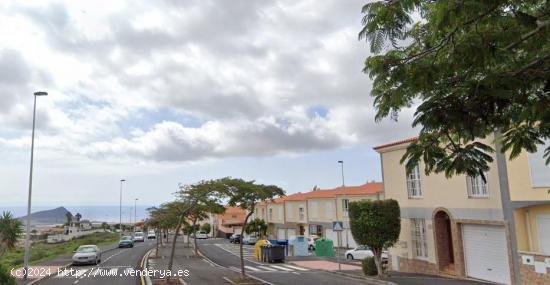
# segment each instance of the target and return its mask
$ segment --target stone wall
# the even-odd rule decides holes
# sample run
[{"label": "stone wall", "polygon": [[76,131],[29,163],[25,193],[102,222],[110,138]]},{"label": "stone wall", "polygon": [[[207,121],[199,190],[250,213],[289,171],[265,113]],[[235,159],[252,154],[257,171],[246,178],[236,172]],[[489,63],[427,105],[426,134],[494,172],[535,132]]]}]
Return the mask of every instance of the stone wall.
[{"label": "stone wall", "polygon": [[[419,259],[410,259],[402,257],[397,257],[399,265],[398,267],[400,272],[419,273],[424,274],[435,275],[439,274],[437,269],[436,264],[426,261]],[[388,267],[391,271],[392,266],[391,262],[393,261],[390,257],[389,260]]]},{"label": "stone wall", "polygon": [[545,262],[545,259],[550,258],[550,255],[545,255],[534,253],[519,252],[519,259],[521,280],[521,284],[530,285],[537,285],[550,284],[550,268],[546,268],[546,274],[539,273],[535,272],[535,266],[531,265],[523,264],[522,256],[530,256],[534,257],[534,262]]}]

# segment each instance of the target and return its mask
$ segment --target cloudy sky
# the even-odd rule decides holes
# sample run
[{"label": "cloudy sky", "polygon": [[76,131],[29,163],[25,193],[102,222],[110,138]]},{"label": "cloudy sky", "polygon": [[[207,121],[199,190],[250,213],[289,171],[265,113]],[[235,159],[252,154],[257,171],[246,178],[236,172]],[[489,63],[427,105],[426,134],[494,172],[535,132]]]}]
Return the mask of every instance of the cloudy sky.
[{"label": "cloudy sky", "polygon": [[368,45],[357,40],[364,0],[330,1],[113,1],[3,1],[0,5],[0,162],[0,205],[24,205],[27,199],[33,91],[45,90],[50,96],[38,98],[33,204],[41,205],[118,204],[119,179],[126,178],[125,201],[137,196],[143,204],[157,204],[170,199],[178,183],[190,183],[201,179],[234,176],[279,185],[290,193],[310,190],[313,186],[334,187],[341,183],[337,160],[345,160],[346,185],[359,184],[372,179],[381,180],[378,154],[371,150],[373,145],[408,137],[416,133],[410,127],[411,110],[401,112],[399,122],[387,121],[375,123],[370,93],[371,80],[361,72],[363,61],[369,54]]}]

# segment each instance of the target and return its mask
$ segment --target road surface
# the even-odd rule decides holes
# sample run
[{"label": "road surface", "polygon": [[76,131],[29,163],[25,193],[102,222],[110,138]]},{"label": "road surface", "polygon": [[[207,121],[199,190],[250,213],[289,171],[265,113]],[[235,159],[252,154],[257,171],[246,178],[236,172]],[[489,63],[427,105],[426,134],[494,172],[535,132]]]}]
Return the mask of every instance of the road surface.
[{"label": "road surface", "polygon": [[140,277],[130,275],[137,275],[131,271],[140,269],[141,259],[147,251],[155,246],[155,240],[147,240],[144,242],[135,243],[134,248],[126,248],[110,250],[102,253],[101,263],[97,265],[70,266],[66,271],[60,274],[56,274],[37,283],[39,285],[106,285],[134,285],[141,284]]}]

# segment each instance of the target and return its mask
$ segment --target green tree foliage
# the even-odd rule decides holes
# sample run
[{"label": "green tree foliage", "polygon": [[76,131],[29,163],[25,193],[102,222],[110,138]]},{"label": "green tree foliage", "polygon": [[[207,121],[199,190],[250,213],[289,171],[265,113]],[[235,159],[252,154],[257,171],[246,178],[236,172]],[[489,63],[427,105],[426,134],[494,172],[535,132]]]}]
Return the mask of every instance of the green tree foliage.
[{"label": "green tree foliage", "polygon": [[249,234],[254,233],[258,236],[265,236],[268,228],[268,226],[264,220],[263,219],[255,218],[255,219],[247,223],[245,230],[246,233]]},{"label": "green tree foliage", "polygon": [[17,285],[17,284],[16,280],[12,277],[9,270],[4,265],[0,264],[0,284],[5,285]]},{"label": "green tree foliage", "polygon": [[400,231],[400,209],[397,201],[390,199],[388,200],[364,201],[351,202],[349,206],[350,222],[351,231],[355,241],[360,244],[368,246],[373,252],[376,265],[379,276],[383,274],[381,259],[381,255],[383,250],[392,246],[398,240]]},{"label": "green tree foliage", "polygon": [[203,223],[205,224],[201,225],[200,229],[203,231],[204,231],[208,234],[210,233],[211,229],[211,225],[208,223]]},{"label": "green tree foliage", "polygon": [[[546,0],[521,1],[517,0],[475,0],[455,1],[387,0],[370,2],[363,7],[363,28],[359,34],[359,39],[366,39],[373,54],[366,59],[364,70],[374,80],[372,94],[377,112],[376,120],[395,115],[403,108],[417,105],[413,125],[422,127],[417,141],[410,145],[402,159],[410,171],[422,159],[426,165],[426,173],[443,172],[449,177],[456,174],[476,175],[487,170],[492,158],[493,147],[479,141],[497,132],[496,141],[502,143],[502,152],[509,151],[511,159],[517,157],[523,149],[532,153],[546,140],[550,139],[550,54],[550,6]],[[545,150],[546,164],[550,163],[550,146]]]},{"label": "green tree foliage", "polygon": [[364,274],[368,276],[373,276],[378,275],[378,272],[375,260],[373,257],[368,257],[362,260],[362,269]]},{"label": "green tree foliage", "polygon": [[[225,193],[229,198],[228,204],[235,207],[235,206],[247,211],[247,214],[244,221],[241,235],[243,235],[247,226],[248,220],[253,213],[254,213],[256,204],[261,201],[270,200],[274,199],[276,197],[284,195],[284,190],[274,185],[270,185],[258,184],[253,181],[246,181],[242,179],[224,178],[218,181],[224,189]],[[241,278],[245,278],[246,274],[244,265],[243,250],[243,246],[241,241],[240,246]]]},{"label": "green tree foliage", "polygon": [[4,254],[6,250],[15,248],[17,242],[22,232],[22,222],[19,220],[14,218],[10,212],[4,212],[0,218],[0,258]]}]

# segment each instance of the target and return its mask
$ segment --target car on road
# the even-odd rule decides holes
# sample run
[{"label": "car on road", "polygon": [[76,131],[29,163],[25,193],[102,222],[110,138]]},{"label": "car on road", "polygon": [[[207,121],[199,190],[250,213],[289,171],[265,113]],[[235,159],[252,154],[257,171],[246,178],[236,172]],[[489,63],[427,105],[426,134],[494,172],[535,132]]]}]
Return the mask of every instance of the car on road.
[{"label": "car on road", "polygon": [[230,243],[240,243],[242,238],[241,234],[239,234],[233,233],[235,234],[231,235],[229,239]]},{"label": "car on road", "polygon": [[92,264],[96,265],[100,263],[101,261],[101,252],[98,246],[96,245],[81,245],[83,246],[79,246],[72,257],[72,263],[73,265],[84,264]]},{"label": "car on road", "polygon": [[[373,257],[374,255],[372,251],[366,246],[363,245],[346,251],[345,254],[346,259],[351,260],[357,259],[361,260],[369,257]],[[382,259],[383,260],[387,260],[388,256],[388,252],[387,251],[383,251],[381,255]]]},{"label": "car on road", "polygon": [[156,235],[154,231],[149,231],[147,237],[147,239],[156,239]]},{"label": "car on road", "polygon": [[242,239],[243,244],[250,245],[254,245],[258,241],[258,237],[256,236],[247,236]]},{"label": "car on road", "polygon": [[132,237],[128,236],[123,236],[120,240],[118,246],[120,248],[125,248],[127,247],[132,248],[134,245],[134,241],[133,243]]},{"label": "car on road", "polygon": [[207,239],[208,237],[207,233],[205,232],[207,231],[200,231],[196,233],[196,238],[199,239]]},{"label": "car on road", "polygon": [[133,241],[136,242],[144,242],[144,236],[143,232],[135,232],[133,237]]}]

